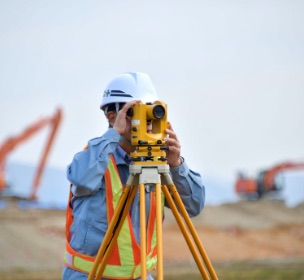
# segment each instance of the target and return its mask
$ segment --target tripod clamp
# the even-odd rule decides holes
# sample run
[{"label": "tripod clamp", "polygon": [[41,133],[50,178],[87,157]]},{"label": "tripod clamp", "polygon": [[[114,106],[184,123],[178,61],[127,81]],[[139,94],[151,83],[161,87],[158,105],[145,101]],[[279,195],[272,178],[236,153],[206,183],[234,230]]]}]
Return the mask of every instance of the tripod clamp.
[{"label": "tripod clamp", "polygon": [[164,185],[163,179],[165,179],[160,175],[163,174],[169,174],[169,165],[167,164],[145,164],[143,165],[136,162],[136,163],[129,166],[130,176],[129,176],[126,184],[132,186],[137,186],[141,184],[148,185],[146,184],[151,185],[160,184]]}]

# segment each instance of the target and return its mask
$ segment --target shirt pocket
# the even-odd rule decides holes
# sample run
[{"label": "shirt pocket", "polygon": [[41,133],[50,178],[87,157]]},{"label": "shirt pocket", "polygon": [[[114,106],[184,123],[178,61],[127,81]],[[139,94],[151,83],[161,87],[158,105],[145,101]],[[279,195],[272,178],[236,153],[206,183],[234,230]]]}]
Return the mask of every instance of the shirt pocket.
[{"label": "shirt pocket", "polygon": [[88,226],[86,222],[84,220],[77,217],[75,217],[73,223],[70,228],[71,236],[70,244],[73,249],[78,252],[84,254],[86,254],[86,248],[83,246],[85,238],[87,234],[87,230]]},{"label": "shirt pocket", "polygon": [[107,230],[107,225],[102,223],[96,223],[94,224],[89,224],[87,230],[86,236],[84,241],[84,245],[88,254],[94,256],[97,254],[102,242],[104,239],[105,234]]},{"label": "shirt pocket", "polygon": [[87,204],[86,215],[86,220],[91,224],[106,224],[107,226],[107,213],[106,194],[106,190],[104,189],[100,189],[93,195],[89,198],[89,200]]}]

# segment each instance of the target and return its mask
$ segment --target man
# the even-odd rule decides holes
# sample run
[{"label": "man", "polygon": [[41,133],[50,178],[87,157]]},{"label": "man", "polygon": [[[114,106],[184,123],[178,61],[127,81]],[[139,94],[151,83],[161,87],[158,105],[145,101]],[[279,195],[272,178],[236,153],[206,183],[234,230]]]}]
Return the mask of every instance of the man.
[{"label": "man", "polygon": [[[129,72],[118,76],[112,80],[106,88],[100,107],[103,111],[109,123],[109,128],[102,136],[90,140],[86,149],[76,154],[72,162],[67,169],[67,176],[71,184],[71,196],[67,213],[67,243],[64,262],[63,280],[82,279],[87,279],[89,273],[106,231],[114,208],[120,196],[122,188],[129,176],[129,154],[135,150],[130,141],[131,137],[131,119],[127,115],[128,109],[138,102],[153,102],[158,99],[155,89],[148,75],[143,73]],[[139,197],[137,193],[131,206],[122,231],[113,251],[106,266],[102,279],[140,279],[140,230],[139,207]],[[181,151],[180,144],[177,137],[170,124],[166,132],[168,136],[164,140],[169,148],[167,152],[167,162],[170,167],[170,173],[182,200],[188,212],[191,217],[198,215],[204,207],[205,191],[200,175],[190,170],[185,161],[180,155]],[[147,272],[155,268],[157,256],[155,248],[151,245],[147,253]],[[146,218],[149,224],[150,214],[150,205],[153,205],[153,198],[147,186],[146,191]],[[152,238],[153,232],[147,234],[147,239]],[[154,123],[149,123],[147,127],[149,131]],[[149,230],[153,231],[155,227],[151,226]],[[153,279],[149,272],[148,279]],[[152,244],[151,239],[146,242]]]}]

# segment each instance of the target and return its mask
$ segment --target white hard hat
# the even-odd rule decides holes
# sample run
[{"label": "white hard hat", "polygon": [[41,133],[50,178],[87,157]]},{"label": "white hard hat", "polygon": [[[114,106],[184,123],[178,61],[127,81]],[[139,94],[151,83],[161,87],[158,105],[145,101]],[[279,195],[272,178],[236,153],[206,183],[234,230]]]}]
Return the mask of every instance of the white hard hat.
[{"label": "white hard hat", "polygon": [[103,111],[108,104],[119,103],[125,103],[129,101],[136,100],[140,100],[144,103],[157,101],[158,97],[156,91],[148,74],[137,72],[126,72],[128,73],[121,74],[114,78],[107,86],[104,93],[100,107]]}]

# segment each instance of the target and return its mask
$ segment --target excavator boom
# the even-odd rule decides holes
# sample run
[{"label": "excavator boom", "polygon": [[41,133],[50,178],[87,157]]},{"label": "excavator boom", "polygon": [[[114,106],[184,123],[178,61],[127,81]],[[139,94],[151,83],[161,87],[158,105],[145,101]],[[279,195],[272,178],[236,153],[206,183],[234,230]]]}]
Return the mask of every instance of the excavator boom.
[{"label": "excavator boom", "polygon": [[58,127],[62,119],[62,111],[59,107],[53,116],[49,117],[45,117],[40,119],[31,125],[18,135],[10,137],[3,142],[0,146],[0,191],[2,191],[7,187],[6,176],[6,161],[9,154],[16,148],[21,144],[27,140],[36,133],[45,127],[50,126],[51,128],[47,142],[37,167],[35,176],[33,181],[32,186],[30,197],[32,200],[36,199],[36,195],[41,179],[43,171],[45,167],[48,156],[58,130]]},{"label": "excavator boom", "polygon": [[235,185],[235,191],[239,194],[247,197],[251,197],[256,194],[258,198],[262,197],[266,193],[272,191],[276,191],[280,189],[280,187],[276,185],[275,180],[276,177],[279,173],[287,170],[304,169],[304,162],[283,162],[285,163],[278,164],[266,170],[262,171],[258,174],[257,178],[248,178],[241,176],[236,180]]}]

